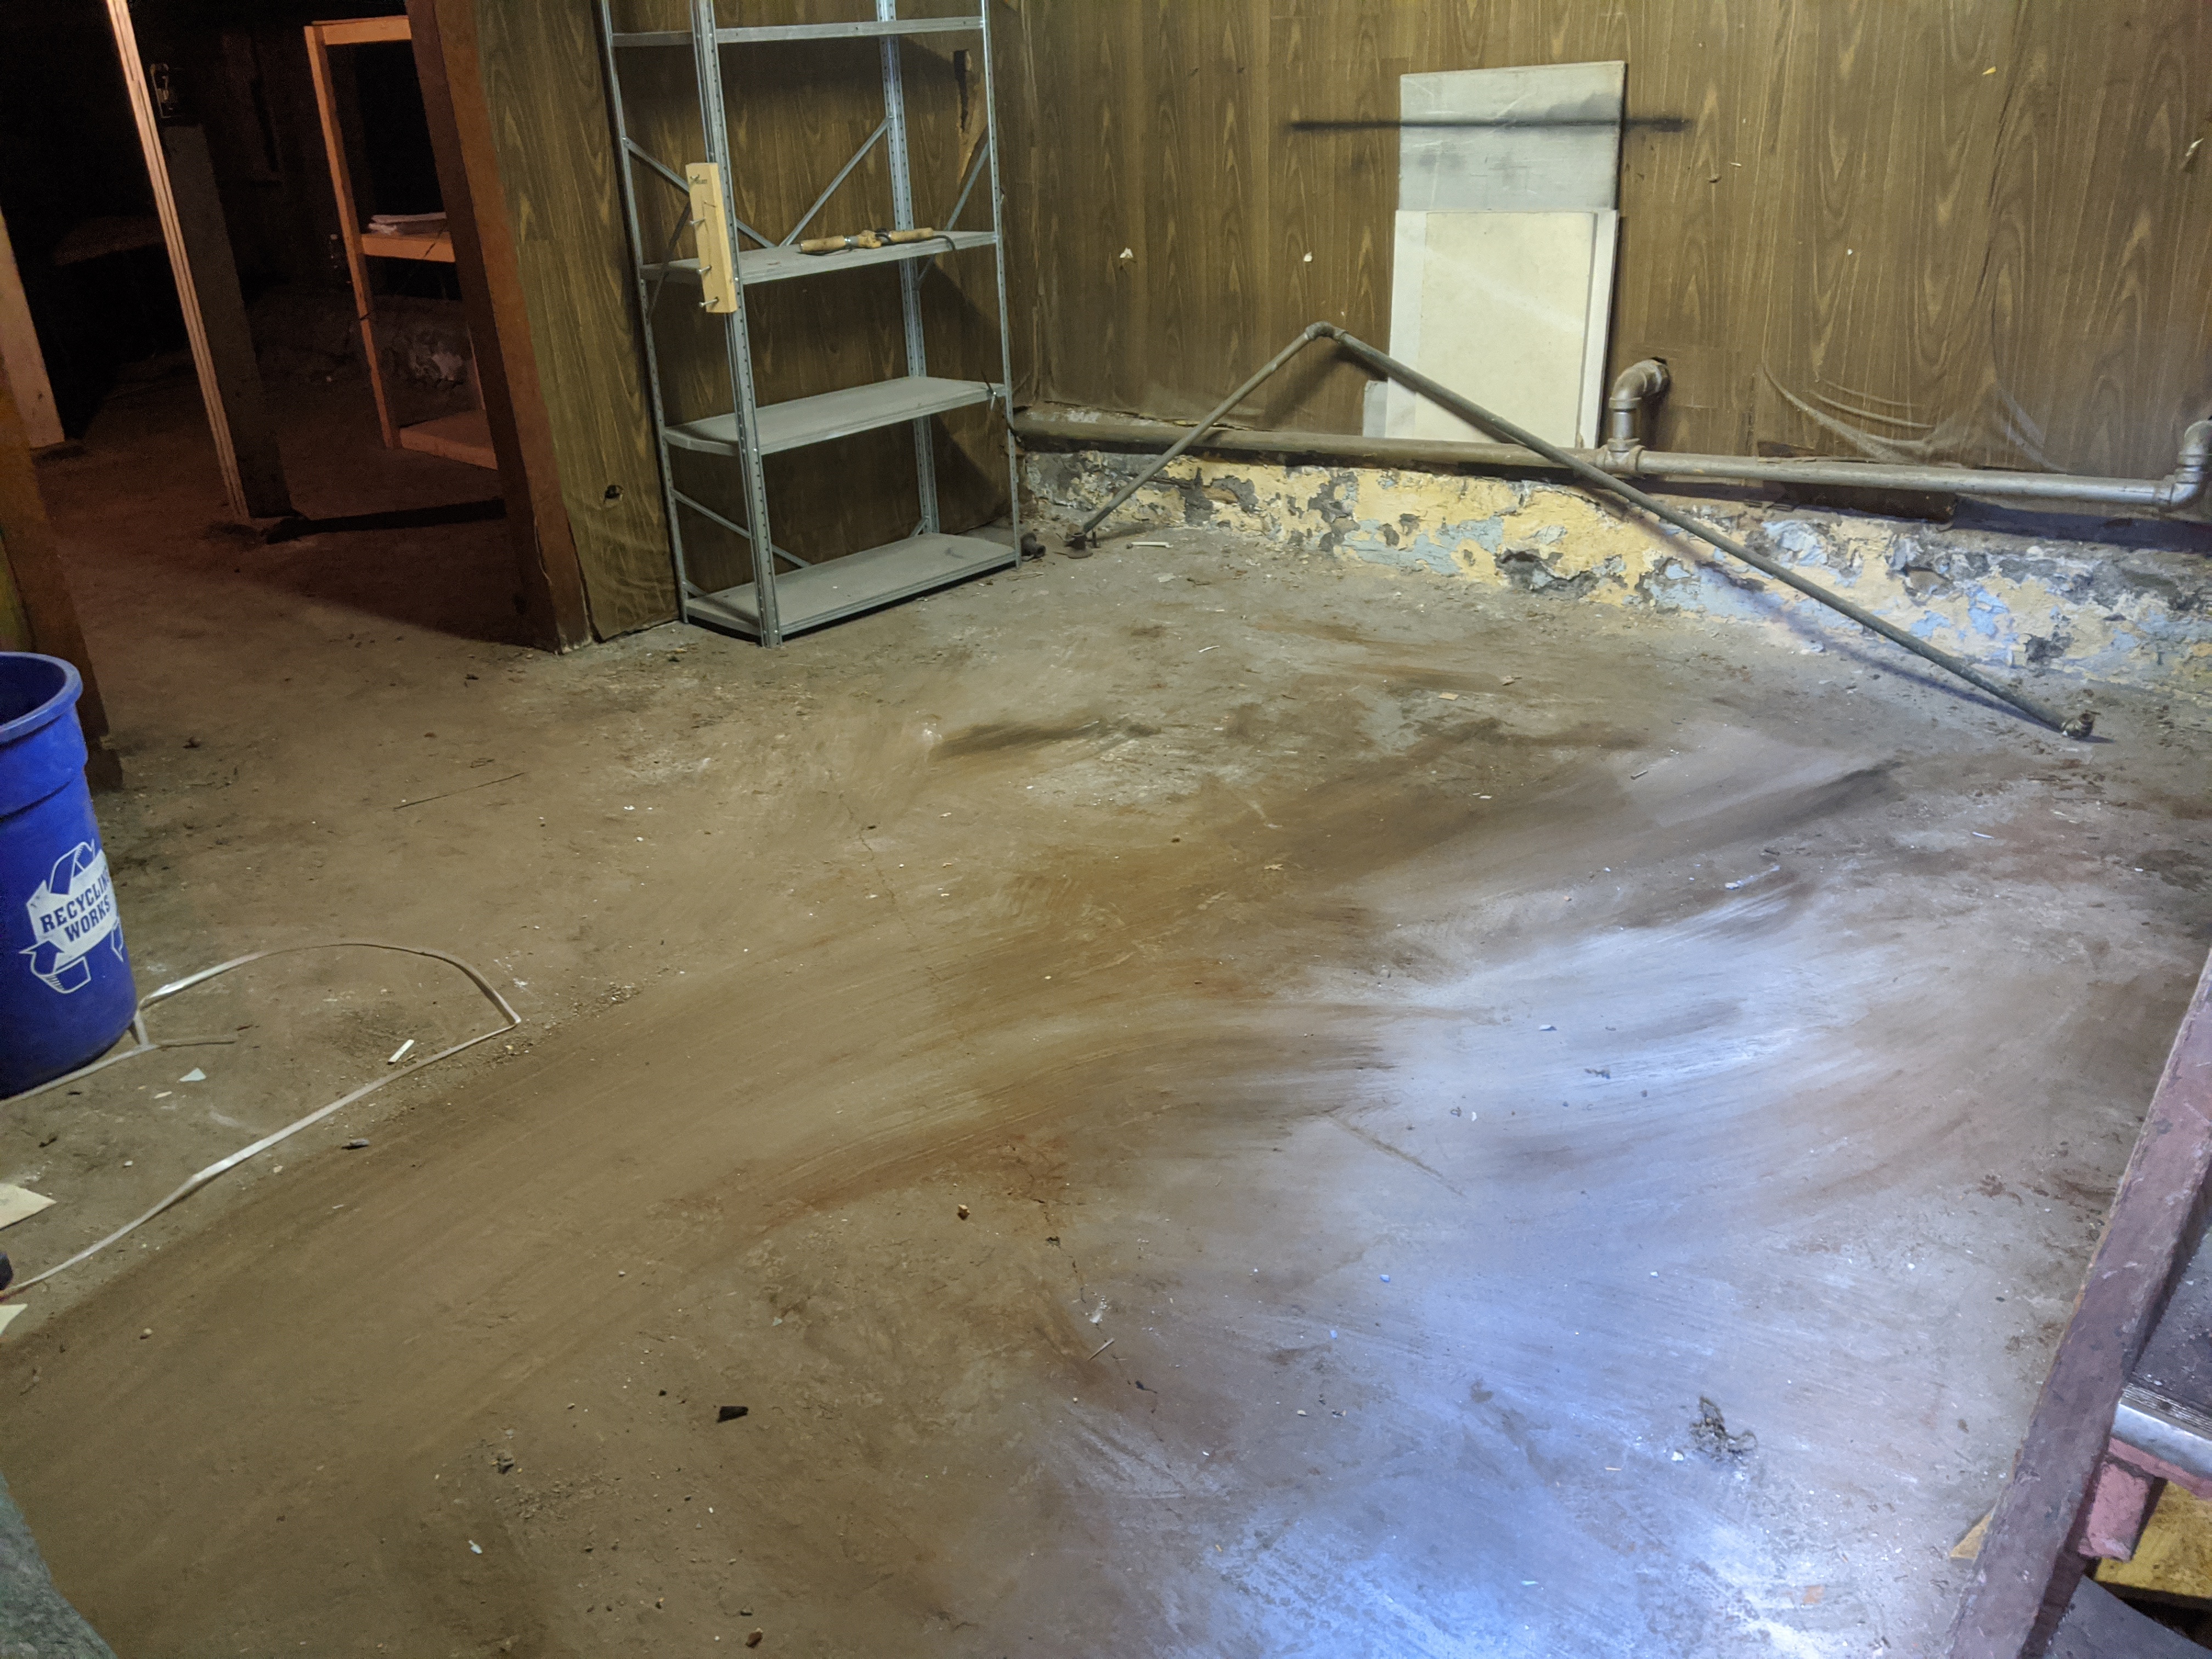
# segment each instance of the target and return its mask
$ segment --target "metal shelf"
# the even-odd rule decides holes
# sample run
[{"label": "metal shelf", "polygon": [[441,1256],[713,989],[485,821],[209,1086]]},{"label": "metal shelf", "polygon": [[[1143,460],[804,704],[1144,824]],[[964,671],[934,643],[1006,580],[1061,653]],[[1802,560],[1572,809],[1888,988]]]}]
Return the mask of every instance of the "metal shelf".
[{"label": "metal shelf", "polygon": [[[900,0],[871,0],[872,21],[721,27],[714,0],[687,0],[687,29],[617,34],[611,0],[598,0],[600,40],[642,331],[645,366],[682,617],[777,645],[788,635],[1015,562],[1020,534],[1018,459],[1011,425],[1012,352],[1008,331],[1002,192],[993,91],[992,19],[987,4],[974,16],[900,18]],[[738,216],[751,195],[732,148],[723,47],[872,40],[883,89],[883,119],[835,172],[825,166],[819,194],[779,238],[763,234]],[[754,370],[753,291],[763,284],[871,268],[895,274],[899,296],[899,378],[762,406]],[[912,428],[915,530],[907,539],[815,567],[784,550],[773,533],[766,457],[900,424]],[[927,221],[917,215],[904,88],[910,37],[978,33],[982,131],[960,179]],[[937,416],[987,404],[1002,409],[1012,544],[946,532],[939,514]],[[950,252],[989,248],[997,301],[998,362],[962,365],[997,380],[933,377],[922,300],[933,261]],[[686,46],[698,102],[692,155],[664,159],[632,139],[623,82],[623,47]],[[672,276],[685,289],[671,307],[718,330],[729,409],[698,416],[697,376],[686,370],[681,410],[671,411],[656,314]],[[884,345],[868,286],[881,277],[817,289],[853,337],[837,342],[870,362]],[[714,528],[718,561],[730,536],[744,547],[748,582],[708,592],[690,574],[686,532],[699,521]],[[929,234],[925,240],[817,256],[797,247],[826,211],[830,235],[872,226]],[[779,76],[802,74],[809,62],[841,78],[851,69],[851,53],[799,52],[775,58]],[[685,202],[672,214],[653,208],[648,232],[637,196],[647,173]],[[855,173],[880,143],[890,189],[884,201],[874,174]],[[985,228],[959,229],[969,201],[979,197],[988,218]],[[686,351],[696,351],[697,323],[682,331]]]},{"label": "metal shelf", "polygon": [[[782,632],[787,635],[1014,564],[1018,556],[1013,547],[975,537],[937,533],[920,535],[776,577],[775,592]],[[712,594],[690,596],[688,607],[692,618],[757,636],[760,631],[759,609],[754,585],[748,583]]]},{"label": "metal shelf", "polygon": [[[759,407],[756,414],[760,453],[767,456],[993,400],[999,390],[990,384],[909,376]],[[666,428],[667,442],[694,452],[733,455],[741,453],[741,433],[735,412]]]},{"label": "metal shelf", "polygon": [[[983,21],[977,16],[926,19],[899,19],[845,22],[724,27],[714,31],[717,46],[864,39],[981,30]],[[656,31],[616,33],[611,38],[617,48],[689,46],[693,37],[689,31]]]},{"label": "metal shelf", "polygon": [[[736,256],[741,282],[746,287],[909,260],[932,258],[951,252],[997,245],[997,235],[988,231],[944,232],[925,242],[897,244],[874,249],[856,249],[828,255],[806,254],[793,246],[748,249]],[[690,282],[699,281],[700,261],[694,258],[643,266],[648,276],[666,276]]]}]

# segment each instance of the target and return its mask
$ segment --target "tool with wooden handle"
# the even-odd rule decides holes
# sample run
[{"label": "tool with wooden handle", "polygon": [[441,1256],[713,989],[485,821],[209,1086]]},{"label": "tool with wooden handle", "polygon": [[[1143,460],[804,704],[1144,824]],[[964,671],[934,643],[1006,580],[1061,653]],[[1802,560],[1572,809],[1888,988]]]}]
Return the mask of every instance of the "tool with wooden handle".
[{"label": "tool with wooden handle", "polygon": [[853,235],[820,238],[803,240],[797,245],[803,253],[821,255],[857,249],[875,249],[891,245],[908,244],[935,239],[939,234],[932,227],[903,229],[882,229],[866,230]]}]

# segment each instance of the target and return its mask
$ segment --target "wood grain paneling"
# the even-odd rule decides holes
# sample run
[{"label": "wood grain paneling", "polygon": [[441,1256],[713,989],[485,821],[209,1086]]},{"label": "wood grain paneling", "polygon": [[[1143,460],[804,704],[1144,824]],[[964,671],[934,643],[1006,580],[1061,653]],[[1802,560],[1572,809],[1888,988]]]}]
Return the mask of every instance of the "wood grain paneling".
[{"label": "wood grain paneling", "polygon": [[[1653,436],[1662,447],[1728,453],[1796,451],[2149,476],[2170,471],[2179,428],[2212,407],[2212,9],[2191,0],[2024,6],[2000,0],[988,0],[994,10],[1017,379],[1026,398],[1188,419],[1313,319],[1387,340],[1401,74],[1613,58],[1628,63],[1613,366],[1657,354],[1675,371]],[[533,325],[562,443],[562,480],[599,631],[620,631],[673,606],[657,492],[647,487],[650,447],[590,0],[476,0],[496,52],[509,213],[524,243]],[[849,43],[726,51],[738,212],[779,237],[880,117],[875,47]],[[753,291],[756,371],[766,401],[901,373],[896,280],[885,268]],[[838,556],[910,528],[911,447],[897,430],[770,460],[776,539],[809,558]],[[943,213],[958,186],[958,94],[949,36],[904,47],[920,216]],[[990,266],[970,255],[933,264],[923,288],[937,373],[996,374]],[[672,416],[686,419],[730,406],[719,327],[672,289],[654,313]],[[1357,432],[1366,375],[1318,350],[1304,356],[1240,416],[1252,424]],[[672,163],[700,151],[688,53],[633,52],[623,64],[634,133]],[[992,416],[972,410],[939,423],[946,523],[980,523],[1004,507]],[[889,174],[879,154],[857,169],[817,222],[832,231],[889,222]],[[722,21],[832,21],[866,15],[861,0],[722,0]],[[697,580],[716,586],[749,574],[743,543],[689,523]],[[683,487],[741,519],[732,470],[684,458]],[[682,0],[616,0],[620,27],[682,27]],[[680,198],[644,185],[647,239],[670,237]],[[908,14],[951,14],[973,0],[905,0]]]},{"label": "wood grain paneling", "polygon": [[[1173,417],[1194,416],[1305,322],[1324,317],[1370,338],[1386,338],[1400,74],[1620,58],[1629,64],[1613,367],[1656,352],[1676,370],[1656,436],[1664,446],[1736,453],[1766,448],[2150,476],[2170,471],[2179,428],[2212,409],[2212,10],[2193,0],[2018,6],[2010,0],[1000,0],[1015,150],[1018,337],[1030,396]],[[1251,423],[1357,431],[1364,376],[1314,353],[1242,416]]]},{"label": "wood grain paneling", "polygon": [[411,41],[474,348],[486,422],[496,457],[515,571],[517,606],[535,643],[556,651],[586,643],[592,638],[584,580],[565,507],[512,227],[505,216],[494,114],[485,98],[474,0],[408,0]]},{"label": "wood grain paneling", "polygon": [[603,90],[596,18],[590,3],[570,0],[477,0],[476,15],[485,100],[492,111],[499,173],[559,481],[595,634],[603,639],[673,617],[673,580],[635,325],[627,251]]}]

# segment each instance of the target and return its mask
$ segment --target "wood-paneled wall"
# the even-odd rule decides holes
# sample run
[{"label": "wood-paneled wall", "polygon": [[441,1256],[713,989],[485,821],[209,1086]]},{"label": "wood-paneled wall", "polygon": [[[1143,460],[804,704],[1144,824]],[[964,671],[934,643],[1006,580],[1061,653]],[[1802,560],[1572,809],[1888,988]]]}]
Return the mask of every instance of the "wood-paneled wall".
[{"label": "wood-paneled wall", "polygon": [[[2170,471],[2181,426],[2212,410],[2212,29],[2203,0],[993,0],[1018,378],[1024,398],[1182,418],[1196,415],[1314,319],[1387,343],[1399,75],[1414,71],[1620,58],[1629,65],[1613,362],[1657,354],[1674,370],[1654,441],[1680,450],[1852,454],[2152,477]],[[595,628],[602,635],[673,614],[604,99],[598,80],[592,0],[476,0],[543,380]],[[726,53],[738,214],[780,236],[881,115],[873,45],[756,47]],[[764,401],[834,389],[900,373],[895,283],[884,268],[752,290],[757,371]],[[912,526],[912,450],[902,428],[770,459],[776,541],[811,559],[903,536]],[[905,47],[918,213],[940,216],[958,185],[957,36]],[[937,260],[926,285],[934,373],[996,376],[989,264],[972,253]],[[1358,431],[1364,375],[1315,350],[1239,415],[1251,425]],[[657,313],[669,409],[679,421],[730,407],[718,329],[672,291]],[[689,53],[665,49],[625,62],[634,133],[673,165],[698,148]],[[992,416],[973,409],[939,424],[946,524],[978,524],[1004,507]],[[888,178],[879,154],[857,169],[815,223],[838,231],[888,222]],[[724,23],[840,20],[866,15],[862,0],[720,0]],[[750,574],[744,544],[690,521],[695,579],[713,588]],[[735,471],[681,458],[683,487],[741,518]],[[682,0],[616,0],[618,27],[682,27]],[[647,238],[668,237],[680,198],[643,182]],[[975,0],[902,0],[905,13],[958,13]]]},{"label": "wood-paneled wall", "polygon": [[[2148,476],[2170,471],[2181,426],[2212,410],[2212,9],[2197,0],[1002,0],[1016,302],[1031,397],[1185,418],[1200,412],[1307,322],[1321,317],[1386,344],[1397,167],[1397,76],[1416,71],[1619,58],[1628,64],[1613,366],[1658,354],[1675,372],[1656,441],[1672,448],[1738,453],[1800,451]],[[1316,354],[1242,418],[1250,424],[1357,431],[1364,376]]]},{"label": "wood-paneled wall", "polygon": [[604,639],[674,616],[674,586],[642,365],[635,344],[635,307],[601,73],[598,23],[590,0],[464,0],[474,5],[475,40],[511,252],[510,269],[526,309],[532,372],[593,634]]}]

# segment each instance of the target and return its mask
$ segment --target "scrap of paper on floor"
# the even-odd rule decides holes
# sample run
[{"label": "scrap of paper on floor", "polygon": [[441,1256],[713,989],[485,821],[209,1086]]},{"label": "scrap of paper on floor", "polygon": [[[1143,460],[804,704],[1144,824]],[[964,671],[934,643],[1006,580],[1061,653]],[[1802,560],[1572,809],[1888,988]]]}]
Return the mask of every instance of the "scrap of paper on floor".
[{"label": "scrap of paper on floor", "polygon": [[7,1227],[39,1212],[55,1202],[52,1198],[16,1186],[0,1183],[0,1228]]}]

